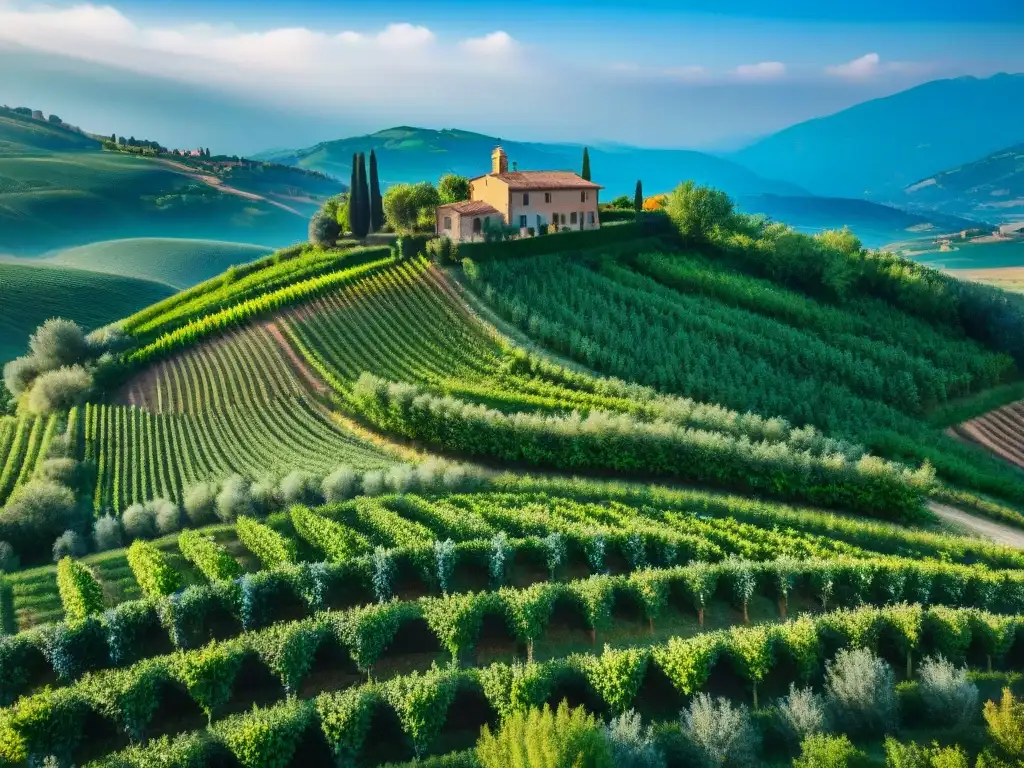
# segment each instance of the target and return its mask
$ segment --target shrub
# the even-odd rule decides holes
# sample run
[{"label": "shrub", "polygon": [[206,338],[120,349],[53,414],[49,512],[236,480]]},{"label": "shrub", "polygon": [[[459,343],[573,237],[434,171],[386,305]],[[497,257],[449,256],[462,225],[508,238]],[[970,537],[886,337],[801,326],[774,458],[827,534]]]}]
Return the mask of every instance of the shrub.
[{"label": "shrub", "polygon": [[136,503],[124,510],[121,517],[124,530],[129,540],[144,539],[153,539],[156,533],[156,521],[152,510],[140,503]]},{"label": "shrub", "polygon": [[336,468],[324,478],[322,486],[322,493],[325,500],[331,504],[349,499],[356,495],[358,488],[358,480],[355,472],[350,466],[344,465]]},{"label": "shrub", "polygon": [[298,469],[294,469],[280,481],[279,491],[282,502],[287,505],[298,504],[316,504],[320,499],[319,487],[321,483],[312,473]]},{"label": "shrub", "polygon": [[241,572],[240,566],[234,558],[211,538],[196,531],[189,530],[183,532],[178,539],[178,546],[183,556],[195,565],[209,581],[226,581],[236,578]]},{"label": "shrub", "polygon": [[636,711],[631,710],[611,720],[605,730],[606,737],[610,746],[614,765],[618,768],[664,768],[666,764],[665,757],[656,745],[653,729],[643,727],[640,716]]},{"label": "shrub", "polygon": [[416,477],[412,467],[404,465],[397,465],[388,470],[385,476],[385,483],[388,489],[400,495],[413,489]]},{"label": "shrub", "polygon": [[[44,479],[75,490],[80,490],[83,482],[83,476],[82,465],[74,459],[57,457],[45,460],[40,467],[40,476]],[[51,444],[51,450],[53,445],[54,440]]]},{"label": "shrub", "polygon": [[826,708],[823,697],[815,693],[811,688],[797,689],[795,685],[791,683],[789,695],[780,701],[778,707],[779,716],[786,729],[794,736],[797,741],[802,742],[809,737],[822,733],[827,729]]},{"label": "shrub", "polygon": [[41,556],[57,537],[65,530],[75,528],[83,522],[83,515],[77,506],[73,492],[66,487],[42,480],[35,480],[17,488],[9,498],[6,505],[0,513],[0,538],[9,541],[22,556],[27,559],[33,556]]},{"label": "shrub", "polygon": [[199,527],[214,522],[215,518],[217,488],[215,484],[208,482],[199,482],[186,488],[183,494],[183,505],[186,516],[194,527]]},{"label": "shrub", "polygon": [[171,594],[181,588],[180,574],[172,568],[163,552],[151,543],[136,540],[128,549],[126,553],[128,563],[144,595],[154,598]]},{"label": "shrub", "polygon": [[249,481],[238,474],[233,474],[225,479],[215,500],[217,517],[224,522],[232,522],[241,516],[250,514],[252,510]]},{"label": "shrub", "polygon": [[11,573],[18,569],[20,562],[18,555],[11,544],[5,541],[0,541],[0,573]]},{"label": "shrub", "polygon": [[831,662],[827,662],[825,686],[828,704],[836,726],[849,733],[876,732],[887,732],[896,726],[898,714],[898,705],[894,690],[893,672],[890,666],[866,648],[842,649]]},{"label": "shrub", "polygon": [[477,747],[477,755],[482,768],[506,768],[511,765],[528,768],[609,768],[613,765],[609,745],[597,720],[582,708],[570,709],[567,702],[563,701],[554,714],[547,704],[543,710],[533,709],[526,713],[515,712],[504,719],[498,732],[493,735],[488,726],[484,726]]},{"label": "shrub", "polygon": [[1024,759],[1024,705],[1008,687],[1003,689],[1002,697],[998,705],[990,700],[985,703],[983,712],[991,738],[1010,756],[1019,760]]},{"label": "shrub", "polygon": [[919,669],[919,692],[930,716],[940,723],[947,725],[964,725],[972,722],[977,718],[979,693],[977,685],[967,677],[967,667],[957,668],[941,656],[925,659]]},{"label": "shrub", "polygon": [[236,531],[240,541],[249,551],[259,559],[265,568],[272,568],[282,565],[294,563],[296,559],[295,543],[271,528],[255,521],[250,518],[240,518],[237,524]]},{"label": "shrub", "polygon": [[27,406],[30,412],[43,415],[67,409],[84,401],[93,383],[92,375],[79,365],[44,372],[37,376],[28,395]]},{"label": "shrub", "polygon": [[384,486],[384,474],[379,470],[371,470],[364,473],[362,481],[362,493],[368,496],[374,496],[379,495],[383,492]]},{"label": "shrub", "polygon": [[66,557],[80,557],[87,552],[87,546],[86,542],[80,534],[73,530],[65,530],[54,542],[52,548],[53,561],[57,562]]},{"label": "shrub", "polygon": [[70,320],[59,318],[52,318],[41,324],[29,339],[29,353],[38,363],[41,370],[51,370],[67,366],[73,366],[81,363],[88,358],[90,350],[86,336],[82,328]]},{"label": "shrub", "polygon": [[115,516],[108,514],[98,519],[94,524],[93,537],[95,548],[99,551],[105,551],[117,548],[122,546],[122,531],[120,521]]},{"label": "shrub", "polygon": [[706,692],[695,696],[688,709],[684,710],[682,718],[682,731],[707,765],[718,766],[725,764],[737,766],[757,765],[756,753],[758,746],[758,737],[746,707],[742,705],[735,707],[725,698],[712,699]]},{"label": "shrub", "polygon": [[153,511],[156,528],[159,534],[164,535],[175,532],[181,528],[181,510],[176,504],[169,500],[165,499],[156,499],[146,504]]},{"label": "shrub", "polygon": [[[957,746],[944,748],[935,743],[930,747],[923,747],[913,742],[903,744],[890,737],[886,739],[884,745],[887,768],[970,768],[967,756],[961,748]],[[979,768],[984,764],[979,760]]]},{"label": "shrub", "polygon": [[30,388],[32,382],[40,372],[40,365],[34,357],[18,357],[4,365],[4,383],[7,390],[15,397],[19,397]]},{"label": "shrub", "polygon": [[866,763],[866,755],[854,747],[846,735],[833,736],[818,734],[807,737],[801,744],[801,754],[793,762],[794,768],[852,768]]},{"label": "shrub", "polygon": [[56,578],[59,593],[66,619],[70,622],[80,622],[89,615],[99,613],[103,610],[103,594],[100,584],[86,566],[65,556],[58,564]]},{"label": "shrub", "polygon": [[312,217],[309,224],[308,233],[310,242],[320,247],[327,248],[333,247],[341,234],[341,228],[336,216],[320,209]]},{"label": "shrub", "polygon": [[280,503],[277,489],[278,483],[274,478],[267,477],[254,482],[250,488],[250,500],[254,514],[266,515],[279,508]]}]

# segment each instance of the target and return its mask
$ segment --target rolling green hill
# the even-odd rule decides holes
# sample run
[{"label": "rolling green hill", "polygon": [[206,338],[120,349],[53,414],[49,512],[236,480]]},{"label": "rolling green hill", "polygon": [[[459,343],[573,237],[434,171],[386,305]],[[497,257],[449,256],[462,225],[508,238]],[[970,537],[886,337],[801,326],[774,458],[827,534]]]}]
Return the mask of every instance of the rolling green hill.
[{"label": "rolling green hill", "polygon": [[270,252],[269,248],[257,245],[177,238],[133,238],[94,243],[63,250],[45,262],[157,281],[177,289],[183,289],[219,274],[232,266],[250,262]]},{"label": "rolling green hill", "polygon": [[100,149],[99,141],[79,131],[73,130],[61,124],[40,120],[0,107],[0,156],[15,156],[57,152],[69,152]]},{"label": "rolling green hill", "polygon": [[1024,144],[1016,144],[974,161],[948,169],[919,180],[904,189],[908,205],[951,213],[972,215],[996,222],[1024,220]]},{"label": "rolling green hill", "polygon": [[[368,135],[324,142],[308,148],[263,153],[258,158],[321,171],[342,179],[350,178],[352,154],[375,150],[379,165],[381,183],[385,185],[402,182],[436,181],[444,173],[454,173],[472,177],[489,172],[491,151],[499,142],[508,154],[510,163],[516,162],[522,170],[562,169],[579,171],[583,147],[578,145],[519,142],[456,129],[436,130],[411,127],[395,127]],[[684,178],[726,189],[733,194],[773,193],[778,194],[802,194],[800,187],[760,177],[735,163],[701,152],[681,150],[653,150],[629,147],[589,147],[594,180],[604,185],[606,198],[633,193],[637,178],[643,179],[645,189],[652,191],[674,188]]]},{"label": "rolling green hill", "polygon": [[78,269],[0,261],[0,361],[5,362],[23,353],[29,336],[43,321],[51,317],[68,317],[89,329],[103,326],[173,293],[173,288],[157,282]]},{"label": "rolling green hill", "polygon": [[[123,319],[115,358],[67,344],[96,371],[84,404],[0,418],[0,533],[28,565],[0,578],[0,723],[0,761],[20,766],[39,753],[98,768],[161,764],[404,765],[469,766],[482,725],[497,728],[517,711],[567,700],[605,719],[634,708],[653,729],[642,737],[681,767],[701,745],[680,731],[681,713],[703,692],[758,712],[745,727],[761,765],[791,765],[799,745],[777,736],[776,711],[794,688],[871,673],[868,711],[888,706],[900,718],[899,738],[1001,749],[983,728],[981,698],[996,698],[1024,659],[1024,551],[937,529],[928,505],[941,498],[1002,519],[1001,531],[1024,539],[1020,471],[941,431],[951,422],[1019,395],[1024,302],[861,247],[844,232],[813,238],[750,217],[730,216],[708,231],[657,214],[601,230],[461,246],[454,255],[438,240],[416,257],[400,258],[387,247],[285,249],[162,299]],[[921,702],[932,673],[959,676],[961,730],[951,729]],[[830,727],[880,755],[883,736],[856,731],[861,719],[836,717]],[[78,551],[67,524],[89,532],[94,553]],[[939,655],[967,671],[933,668]]]}]

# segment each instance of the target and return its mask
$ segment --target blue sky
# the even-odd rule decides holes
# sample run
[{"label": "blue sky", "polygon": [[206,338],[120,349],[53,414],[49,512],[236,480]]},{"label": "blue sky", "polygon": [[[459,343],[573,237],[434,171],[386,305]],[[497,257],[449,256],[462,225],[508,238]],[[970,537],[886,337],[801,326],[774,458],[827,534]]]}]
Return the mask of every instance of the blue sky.
[{"label": "blue sky", "polygon": [[[137,121],[139,131],[161,129],[170,143],[193,141],[204,128],[198,119],[168,123],[165,92],[185,86],[198,103],[237,104],[240,111],[224,109],[210,144],[237,130],[242,111],[250,122],[244,143],[278,146],[404,124],[467,128],[530,140],[618,141],[651,146],[720,147],[936,78],[1024,71],[1024,2],[1020,0],[902,0],[733,2],[709,0],[648,0],[641,4],[592,0],[527,0],[496,5],[463,0],[425,2],[268,2],[264,0],[176,0],[172,3],[108,0],[104,6],[50,0],[47,11],[33,2],[0,0],[0,103],[32,95],[46,109],[97,118]],[[149,103],[100,108],[94,103],[104,86],[89,81],[83,62],[99,71],[119,71],[151,83]],[[262,110],[276,127],[282,115],[302,115],[301,124],[287,137],[251,121]],[[46,68],[27,63],[40,55],[48,57]]]}]

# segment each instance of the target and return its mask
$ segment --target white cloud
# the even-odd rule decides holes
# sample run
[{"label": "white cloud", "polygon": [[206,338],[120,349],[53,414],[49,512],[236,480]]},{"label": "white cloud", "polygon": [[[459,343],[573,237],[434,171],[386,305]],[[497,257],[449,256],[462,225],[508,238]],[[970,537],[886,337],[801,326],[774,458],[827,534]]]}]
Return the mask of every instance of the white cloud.
[{"label": "white cloud", "polygon": [[504,55],[516,50],[517,42],[507,33],[503,31],[496,31],[482,37],[465,39],[461,42],[461,46],[470,53],[483,56],[492,55]]},{"label": "white cloud", "polygon": [[870,53],[846,63],[826,67],[826,73],[833,76],[854,79],[862,79],[877,75],[881,70],[881,59],[878,53]]},{"label": "white cloud", "polygon": [[850,80],[866,80],[885,74],[908,75],[914,76],[926,75],[934,68],[932,64],[917,62],[886,62],[882,60],[879,54],[872,52],[845,63],[825,67],[825,74]]},{"label": "white cloud", "polygon": [[741,78],[753,80],[771,80],[783,77],[786,73],[787,69],[785,64],[781,62],[773,61],[747,65],[741,65],[735,68],[735,74]]}]

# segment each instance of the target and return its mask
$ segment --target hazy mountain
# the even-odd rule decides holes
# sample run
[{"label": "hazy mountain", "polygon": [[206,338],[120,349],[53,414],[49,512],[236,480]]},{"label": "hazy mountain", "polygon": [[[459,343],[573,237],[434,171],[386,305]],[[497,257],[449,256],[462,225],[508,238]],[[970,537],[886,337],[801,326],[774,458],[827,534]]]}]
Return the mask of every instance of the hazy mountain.
[{"label": "hazy mountain", "polygon": [[[353,153],[376,151],[382,184],[405,182],[434,181],[447,172],[473,177],[490,171],[490,153],[499,142],[521,170],[580,170],[583,146],[569,144],[525,143],[456,129],[438,130],[402,126],[367,135],[325,142],[303,149],[265,152],[256,157],[325,172],[343,179],[349,178]],[[799,186],[762,177],[730,160],[695,151],[642,149],[634,147],[601,145],[590,149],[592,176],[595,181],[605,186],[604,198],[633,193],[637,179],[642,179],[645,192],[649,194],[669,190],[684,180],[690,179],[720,188],[732,194],[807,194]]]},{"label": "hazy mountain", "polygon": [[826,117],[810,120],[785,129],[729,156],[763,177],[783,179],[802,186],[816,194],[855,197],[867,196],[886,201],[899,201],[904,187],[940,170],[953,167],[1024,140],[1024,74],[1001,74],[985,79],[970,77],[933,81],[893,95],[865,102]]},{"label": "hazy mountain", "polygon": [[939,172],[905,187],[906,204],[915,207],[924,207],[946,212],[983,217],[990,221],[1019,220],[1024,219],[1024,142],[992,153],[980,159]]}]

